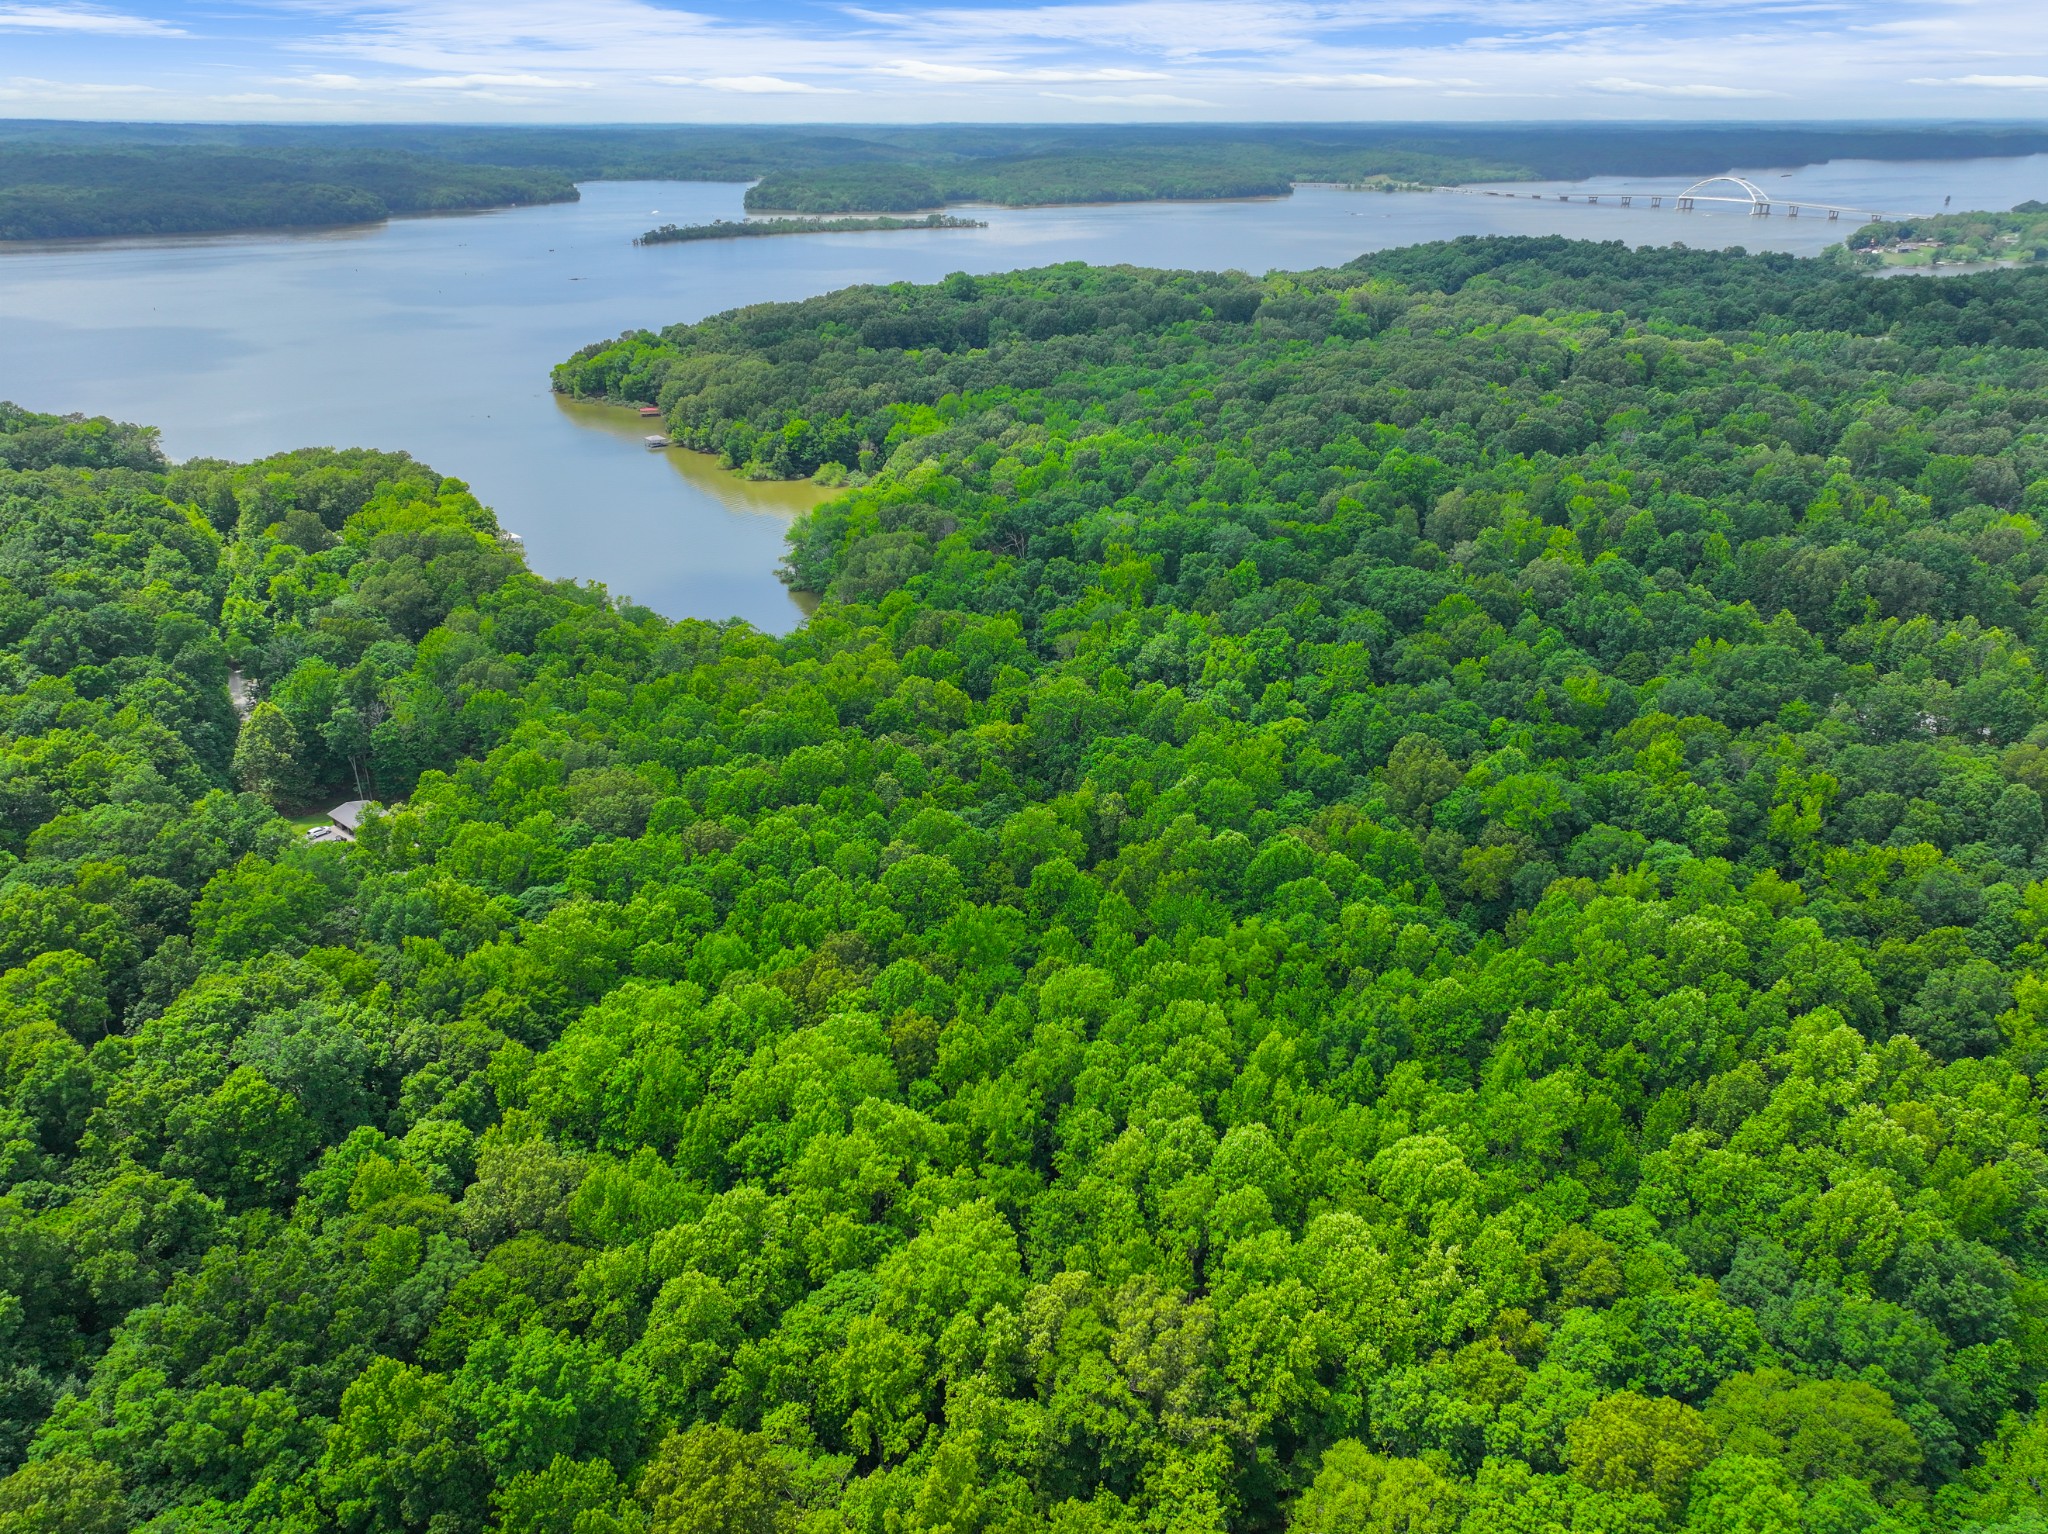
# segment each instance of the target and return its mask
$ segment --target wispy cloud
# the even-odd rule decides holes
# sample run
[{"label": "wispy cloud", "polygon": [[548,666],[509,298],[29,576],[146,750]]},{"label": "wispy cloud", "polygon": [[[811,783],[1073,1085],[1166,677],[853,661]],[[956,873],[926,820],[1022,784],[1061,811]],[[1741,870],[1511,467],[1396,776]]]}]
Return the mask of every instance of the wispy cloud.
[{"label": "wispy cloud", "polygon": [[847,94],[843,88],[827,87],[770,75],[712,76],[697,82],[711,89],[740,94],[763,95]]},{"label": "wispy cloud", "polygon": [[1161,71],[1129,68],[995,68],[983,66],[937,63],[920,60],[896,60],[882,67],[885,73],[928,83],[986,83],[1020,81],[1051,83],[1132,82],[1169,79],[1169,75]]},{"label": "wispy cloud", "polygon": [[1781,92],[1684,81],[1657,82],[1618,77],[1610,77],[1587,82],[1587,89],[1606,94],[1643,96],[1692,100],[1752,100],[1771,99],[1783,96]]},{"label": "wispy cloud", "polygon": [[1417,77],[1360,72],[1345,74],[1317,74],[1282,76],[1273,82],[1278,85],[1304,87],[1314,89],[1390,89],[1428,87],[1436,82]]},{"label": "wispy cloud", "polygon": [[290,77],[277,83],[334,91],[374,91],[485,92],[505,89],[586,90],[593,88],[590,81],[526,74],[484,72],[459,75],[432,75],[365,77],[343,73],[320,72]]},{"label": "wispy cloud", "polygon": [[954,47],[1005,43],[1035,45],[1074,44],[1105,49],[1129,49],[1177,59],[1269,53],[1289,49],[1331,29],[1363,20],[1367,7],[1348,3],[1331,5],[1295,0],[1083,0],[1079,3],[935,7],[911,12],[849,7],[848,15],[903,36],[924,36]]},{"label": "wispy cloud", "polygon": [[90,7],[42,5],[0,5],[0,29],[90,34],[103,36],[182,37],[188,35],[183,29],[149,17],[112,12]]},{"label": "wispy cloud", "polygon": [[[159,86],[163,113],[204,117],[228,105],[258,117],[274,95],[310,113],[446,119],[820,121],[852,115],[891,120],[1115,117],[1133,110],[1240,120],[1546,116],[1737,120],[1754,114],[1863,117],[1906,100],[1920,116],[2009,114],[2027,93],[2048,90],[2048,8],[2038,0],[1533,0],[940,0],[921,6],[904,0],[554,0],[238,0],[202,9],[199,0],[0,0],[5,66],[35,79],[89,78]],[[68,98],[45,93],[60,116]]]},{"label": "wispy cloud", "polygon": [[2048,89],[2048,75],[2006,75],[1972,74],[1958,77],[1942,78],[1915,77],[1908,83],[1926,86],[1952,86],[1974,88],[2031,90],[2036,89]]},{"label": "wispy cloud", "polygon": [[34,77],[15,76],[8,79],[0,89],[0,97],[14,99],[46,97],[85,98],[156,94],[157,87],[138,83],[61,81]]},{"label": "wispy cloud", "polygon": [[482,88],[511,87],[542,89],[590,89],[589,81],[555,78],[530,74],[475,73],[464,75],[421,76],[399,82],[404,88],[466,90]]},{"label": "wispy cloud", "polygon": [[1217,104],[1211,101],[1163,93],[1140,93],[1121,95],[1101,93],[1040,92],[1041,96],[1050,99],[1128,107],[1209,107]]}]

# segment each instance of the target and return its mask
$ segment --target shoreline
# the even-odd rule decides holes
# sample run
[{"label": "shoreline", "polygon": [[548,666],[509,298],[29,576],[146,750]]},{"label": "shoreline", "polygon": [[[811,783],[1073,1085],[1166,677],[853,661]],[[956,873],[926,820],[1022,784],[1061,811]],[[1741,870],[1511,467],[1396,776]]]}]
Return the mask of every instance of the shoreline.
[{"label": "shoreline", "polygon": [[395,223],[421,220],[481,216],[541,207],[565,206],[581,201],[580,182],[575,196],[488,204],[455,208],[396,211],[376,219],[354,220],[337,223],[239,225],[215,229],[127,233],[35,236],[16,238],[0,236],[0,254],[15,250],[47,253],[69,249],[104,249],[175,245],[246,238],[307,237],[315,238],[354,233],[370,233]]},{"label": "shoreline", "polygon": [[828,233],[904,233],[986,229],[986,222],[943,213],[931,213],[918,218],[892,215],[854,216],[793,216],[767,215],[736,220],[716,219],[707,224],[658,226],[635,238],[635,246],[704,243],[731,240],[775,238]]}]

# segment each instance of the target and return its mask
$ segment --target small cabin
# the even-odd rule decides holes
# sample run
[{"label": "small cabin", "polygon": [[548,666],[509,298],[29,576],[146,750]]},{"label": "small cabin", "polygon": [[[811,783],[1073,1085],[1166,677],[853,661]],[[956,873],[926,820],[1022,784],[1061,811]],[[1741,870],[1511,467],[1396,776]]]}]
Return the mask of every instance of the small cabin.
[{"label": "small cabin", "polygon": [[316,829],[330,832],[320,840],[333,840],[337,839],[353,842],[359,829],[363,815],[371,801],[356,799],[341,803],[328,812],[329,827]]}]

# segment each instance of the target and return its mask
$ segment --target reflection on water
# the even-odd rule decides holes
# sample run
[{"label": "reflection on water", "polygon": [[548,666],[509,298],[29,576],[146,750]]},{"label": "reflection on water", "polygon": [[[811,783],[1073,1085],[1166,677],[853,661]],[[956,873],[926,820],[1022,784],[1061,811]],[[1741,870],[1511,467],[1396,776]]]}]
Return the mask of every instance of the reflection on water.
[{"label": "reflection on water", "polygon": [[[651,454],[667,464],[691,490],[737,515],[774,518],[782,527],[839,492],[810,481],[748,480],[722,467],[716,455],[674,446]],[[617,438],[645,452],[644,437],[661,429],[660,421],[639,416],[633,408],[573,400],[556,394],[557,410],[578,425]]]}]

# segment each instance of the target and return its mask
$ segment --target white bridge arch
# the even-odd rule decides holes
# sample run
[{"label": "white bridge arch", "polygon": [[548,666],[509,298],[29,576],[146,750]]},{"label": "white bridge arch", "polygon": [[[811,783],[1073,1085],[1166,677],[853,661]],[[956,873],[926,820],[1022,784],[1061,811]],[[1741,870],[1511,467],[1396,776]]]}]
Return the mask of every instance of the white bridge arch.
[{"label": "white bridge arch", "polygon": [[1772,200],[1758,185],[1744,177],[1728,174],[1709,177],[1698,181],[1679,194],[1678,201],[1681,207],[1689,206],[1705,188],[1720,186],[1729,186],[1737,189],[1743,195],[1709,194],[1707,201],[1745,202],[1768,209]]},{"label": "white bridge arch", "polygon": [[[1691,211],[1698,201],[1747,205],[1753,216],[1770,216],[1773,211],[1773,199],[1765,190],[1747,178],[1732,174],[1722,174],[1698,180],[1675,198],[1675,207],[1681,211]],[[1788,216],[1798,218],[1803,206],[1813,213],[1824,213],[1829,220],[1837,220],[1843,211],[1856,211],[1823,204],[1788,202]],[[1705,190],[1720,187],[1732,188],[1734,193]],[[1869,215],[1879,219],[1883,215]]]}]

